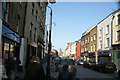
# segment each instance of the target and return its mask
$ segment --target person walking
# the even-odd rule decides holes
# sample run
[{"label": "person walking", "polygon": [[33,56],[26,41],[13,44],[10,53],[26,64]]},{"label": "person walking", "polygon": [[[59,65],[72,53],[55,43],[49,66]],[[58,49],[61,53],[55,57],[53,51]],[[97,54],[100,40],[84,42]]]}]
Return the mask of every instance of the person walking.
[{"label": "person walking", "polygon": [[58,80],[73,80],[73,77],[68,70],[68,65],[63,65],[62,71],[59,73],[59,77]]},{"label": "person walking", "polygon": [[31,60],[31,62],[27,67],[26,71],[25,72],[24,80],[45,80],[45,76],[41,62],[39,58],[40,57],[34,56],[33,56]]},{"label": "person walking", "polygon": [[18,66],[20,63],[20,61],[16,58],[18,57],[15,56],[11,57],[11,58],[9,62],[10,70],[10,75],[9,76],[10,80],[16,80],[18,77]]}]

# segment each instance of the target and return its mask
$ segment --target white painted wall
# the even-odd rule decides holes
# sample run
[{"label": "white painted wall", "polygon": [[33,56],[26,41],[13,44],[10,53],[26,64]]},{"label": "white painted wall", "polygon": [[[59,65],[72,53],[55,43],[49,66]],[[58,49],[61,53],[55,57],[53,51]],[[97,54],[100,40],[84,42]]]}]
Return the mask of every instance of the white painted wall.
[{"label": "white painted wall", "polygon": [[76,52],[76,42],[74,42],[71,46],[71,54],[75,54]]},{"label": "white painted wall", "polygon": [[119,26],[120,28],[120,24],[118,27],[118,16],[120,13],[120,9],[118,12],[114,14],[113,22],[112,33],[113,31],[112,36],[113,34],[112,39],[112,43],[113,45],[118,44],[117,34],[118,28]]},{"label": "white painted wall", "polygon": [[[97,35],[98,33],[97,38],[97,42],[98,46],[97,44],[97,50],[101,50],[99,49],[104,50],[109,50],[111,47],[111,28],[112,24],[111,26],[112,18],[112,14],[110,15],[102,21],[101,22],[97,24]],[[110,42],[109,43],[109,47],[107,49],[106,44],[106,40],[108,37]],[[109,34],[106,34],[106,26],[109,25]],[[102,34],[100,39],[100,37],[100,29],[102,29]],[[100,41],[102,41],[102,48],[100,48]]]}]

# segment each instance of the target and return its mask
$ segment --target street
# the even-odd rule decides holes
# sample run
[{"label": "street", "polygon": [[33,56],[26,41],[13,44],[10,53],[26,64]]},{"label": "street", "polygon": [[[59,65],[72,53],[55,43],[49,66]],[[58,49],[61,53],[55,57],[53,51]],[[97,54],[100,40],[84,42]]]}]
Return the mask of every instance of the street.
[{"label": "street", "polygon": [[[76,74],[75,78],[78,80],[107,80],[105,79],[110,80],[118,80],[118,77],[117,72],[111,73],[103,73],[87,68],[86,68],[81,65],[77,65],[76,70]],[[53,78],[57,78],[59,73],[60,72],[55,72],[54,68],[55,70],[55,67],[53,66],[51,66],[51,75]]]},{"label": "street", "polygon": [[86,80],[86,79],[91,80],[95,79],[93,80],[106,80],[104,79],[113,80],[118,80],[117,77],[118,77],[116,72],[112,73],[101,73],[88,68],[86,68],[82,66],[79,66],[78,64],[76,72],[76,78],[80,80],[83,79],[81,80]]}]

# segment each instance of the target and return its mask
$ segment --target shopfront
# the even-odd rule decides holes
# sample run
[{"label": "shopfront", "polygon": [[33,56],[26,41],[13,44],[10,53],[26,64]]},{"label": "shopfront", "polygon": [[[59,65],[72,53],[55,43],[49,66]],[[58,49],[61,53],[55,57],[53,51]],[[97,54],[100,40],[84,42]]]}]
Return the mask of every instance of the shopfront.
[{"label": "shopfront", "polygon": [[95,56],[95,52],[91,52],[90,54],[89,52],[89,61],[95,62],[96,61]]},{"label": "shopfront", "polygon": [[28,39],[27,42],[27,47],[26,45],[27,49],[26,60],[25,67],[27,67],[28,63],[29,65],[32,57],[32,56],[36,56],[37,47],[37,43],[33,41],[30,39]]},{"label": "shopfront", "polygon": [[98,61],[105,62],[111,62],[112,60],[112,54],[110,50],[107,50],[103,51],[98,51]]},{"label": "shopfront", "polygon": [[[19,59],[20,51],[21,38],[20,35],[19,35],[10,29],[5,25],[3,23],[2,28],[2,59],[4,60],[3,65],[8,66],[6,67],[10,66],[7,64],[7,60],[8,62],[10,58],[14,56],[18,57],[16,58]],[[10,74],[8,73],[9,71],[8,70],[10,69],[7,69],[7,73]]]}]

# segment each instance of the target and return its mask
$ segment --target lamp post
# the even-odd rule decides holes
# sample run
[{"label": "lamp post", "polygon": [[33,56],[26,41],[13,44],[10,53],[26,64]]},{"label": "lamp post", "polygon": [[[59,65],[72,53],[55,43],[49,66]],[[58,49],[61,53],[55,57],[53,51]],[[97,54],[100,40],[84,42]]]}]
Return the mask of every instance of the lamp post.
[{"label": "lamp post", "polygon": [[49,33],[49,37],[48,50],[48,54],[47,67],[47,80],[50,80],[50,58],[51,46],[51,37],[52,25],[52,8],[50,6],[46,6],[50,9],[50,20]]}]

